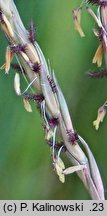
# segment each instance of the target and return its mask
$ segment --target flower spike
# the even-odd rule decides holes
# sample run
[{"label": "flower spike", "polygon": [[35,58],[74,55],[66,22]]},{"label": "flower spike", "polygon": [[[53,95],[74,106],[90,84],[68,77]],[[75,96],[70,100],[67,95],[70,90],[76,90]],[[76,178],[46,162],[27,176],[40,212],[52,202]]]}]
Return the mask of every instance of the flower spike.
[{"label": "flower spike", "polygon": [[[86,146],[81,148],[81,144],[85,143],[75,131],[70,114],[65,98],[55,76],[50,67],[47,63],[43,53],[38,44],[35,40],[35,31],[33,23],[31,24],[29,32],[26,30],[21,20],[20,16],[16,7],[13,0],[0,0],[0,24],[8,42],[9,46],[11,50],[7,49],[6,58],[6,71],[8,72],[10,67],[11,59],[11,51],[15,56],[19,67],[15,66],[14,65],[14,69],[18,69],[15,75],[14,83],[14,87],[17,95],[22,97],[24,104],[25,109],[29,112],[32,112],[30,101],[36,102],[40,115],[42,119],[42,124],[44,129],[45,135],[45,139],[50,149],[52,161],[55,170],[60,180],[63,184],[65,181],[65,175],[76,172],[80,179],[83,183],[85,187],[88,191],[92,199],[104,199],[103,183],[100,188],[99,181],[101,184],[101,179],[100,174],[93,155],[90,149],[87,150]],[[83,31],[81,27],[81,11],[82,7],[88,0],[84,0],[80,7],[73,11],[74,23],[76,29],[83,38],[85,36]],[[61,158],[61,153],[65,154],[69,160],[73,164],[67,169]],[[88,9],[91,15],[93,15],[99,27],[100,27],[104,30],[102,23],[99,17],[98,17]],[[93,61],[101,65],[101,58],[99,58],[100,48],[98,49]],[[20,76],[22,76],[27,84],[23,93],[21,90]],[[102,121],[104,113],[102,117],[100,115],[100,121]],[[20,74],[19,66],[21,70]],[[104,43],[101,41],[102,45]],[[106,34],[105,30],[104,35]]]}]

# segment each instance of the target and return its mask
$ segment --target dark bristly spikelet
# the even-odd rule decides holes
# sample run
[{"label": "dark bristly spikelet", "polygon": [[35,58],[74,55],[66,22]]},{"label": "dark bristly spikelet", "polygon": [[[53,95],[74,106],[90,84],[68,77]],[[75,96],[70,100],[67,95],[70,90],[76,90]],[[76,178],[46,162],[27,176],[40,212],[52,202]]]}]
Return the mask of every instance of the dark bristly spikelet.
[{"label": "dark bristly spikelet", "polygon": [[88,2],[92,4],[96,4],[102,7],[103,7],[107,6],[107,1],[105,0],[88,0]]},{"label": "dark bristly spikelet", "polygon": [[98,34],[99,39],[102,43],[104,35],[104,30],[101,28],[103,27],[99,28],[98,33]]},{"label": "dark bristly spikelet", "polygon": [[102,78],[107,77],[107,71],[105,70],[100,70],[102,71],[93,72],[91,71],[87,72],[87,75],[92,78]]},{"label": "dark bristly spikelet", "polygon": [[[22,73],[22,69],[21,68],[19,65],[20,64],[11,64],[11,67],[17,72]],[[24,67],[23,69],[24,74],[25,72]]]},{"label": "dark bristly spikelet", "polygon": [[67,130],[68,140],[70,142],[73,144],[75,144],[78,139],[78,135],[76,131],[74,132],[71,131],[73,130]]},{"label": "dark bristly spikelet", "polygon": [[19,44],[16,46],[10,46],[10,48],[14,54],[15,53],[25,52],[25,47],[23,45]]},{"label": "dark bristly spikelet", "polygon": [[28,37],[31,43],[34,44],[36,39],[35,34],[36,36],[36,30],[34,29],[36,29],[34,24],[33,21],[31,21],[29,29],[29,31],[28,35],[29,33]]},{"label": "dark bristly spikelet", "polygon": [[39,73],[41,69],[41,65],[37,62],[33,64],[32,69],[35,73]]},{"label": "dark bristly spikelet", "polygon": [[55,92],[56,94],[57,90],[56,85],[53,79],[49,76],[47,76],[49,83],[54,94]]},{"label": "dark bristly spikelet", "polygon": [[35,94],[25,93],[24,96],[24,98],[28,100],[32,100],[37,102],[39,104],[44,100],[44,96],[41,94],[37,95]]},{"label": "dark bristly spikelet", "polygon": [[53,128],[59,124],[59,122],[58,118],[52,118],[48,120],[48,122],[51,128]]}]

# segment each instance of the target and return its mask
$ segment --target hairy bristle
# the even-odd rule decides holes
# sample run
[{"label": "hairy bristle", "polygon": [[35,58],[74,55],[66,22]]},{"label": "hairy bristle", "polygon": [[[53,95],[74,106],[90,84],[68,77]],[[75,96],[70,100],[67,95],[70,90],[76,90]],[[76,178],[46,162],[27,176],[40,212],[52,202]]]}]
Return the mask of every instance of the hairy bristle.
[{"label": "hairy bristle", "polygon": [[102,78],[107,77],[107,71],[106,70],[103,70],[94,72],[91,71],[87,72],[87,75],[92,78]]},{"label": "hairy bristle", "polygon": [[28,37],[31,43],[34,44],[36,39],[35,40],[36,37],[35,36],[36,32],[34,23],[31,21],[29,29],[29,33]]},{"label": "hairy bristle", "polygon": [[38,63],[34,63],[32,67],[32,69],[35,73],[39,73],[41,69],[41,65]]},{"label": "hairy bristle", "polygon": [[107,1],[105,0],[88,0],[88,2],[92,4],[96,4],[102,7],[106,7],[107,5]]},{"label": "hairy bristle", "polygon": [[49,76],[47,76],[49,83],[54,94],[55,92],[56,94],[57,90],[56,85],[53,79]]}]

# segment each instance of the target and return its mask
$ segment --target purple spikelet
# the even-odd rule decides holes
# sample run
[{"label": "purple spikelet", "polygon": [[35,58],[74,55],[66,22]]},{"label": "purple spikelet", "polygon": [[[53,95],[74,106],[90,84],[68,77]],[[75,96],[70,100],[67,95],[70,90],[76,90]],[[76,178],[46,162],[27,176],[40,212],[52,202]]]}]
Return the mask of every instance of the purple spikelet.
[{"label": "purple spikelet", "polygon": [[25,47],[23,45],[19,44],[16,46],[10,46],[11,49],[13,53],[16,53],[25,52]]},{"label": "purple spikelet", "polygon": [[75,144],[78,139],[78,135],[77,132],[72,132],[72,130],[67,130],[68,140],[70,142],[73,144]]},{"label": "purple spikelet", "polygon": [[98,35],[100,41],[102,42],[103,40],[104,34],[104,30],[101,28],[99,28]]},{"label": "purple spikelet", "polygon": [[34,63],[32,67],[32,69],[35,73],[39,73],[41,69],[41,65],[38,63]]},{"label": "purple spikelet", "polygon": [[107,71],[105,70],[101,70],[103,71],[94,72],[90,72],[92,71],[87,72],[87,75],[92,78],[102,78],[107,77]]},{"label": "purple spikelet", "polygon": [[53,128],[59,124],[59,122],[58,118],[52,118],[48,120],[50,127]]}]

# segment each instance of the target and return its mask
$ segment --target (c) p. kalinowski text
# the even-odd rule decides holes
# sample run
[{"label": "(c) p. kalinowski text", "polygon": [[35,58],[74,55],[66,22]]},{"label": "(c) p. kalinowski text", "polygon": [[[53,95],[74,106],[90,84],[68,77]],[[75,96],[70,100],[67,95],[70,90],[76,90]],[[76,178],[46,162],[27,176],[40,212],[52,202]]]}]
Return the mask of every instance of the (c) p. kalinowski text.
[{"label": "(c) p. kalinowski text", "polygon": [[47,203],[43,204],[35,203],[37,204],[33,203],[32,204],[32,211],[66,211],[64,212],[69,211],[83,211],[83,203],[79,204],[77,203],[69,205],[65,205],[67,204],[63,205],[59,204],[56,205]]}]

